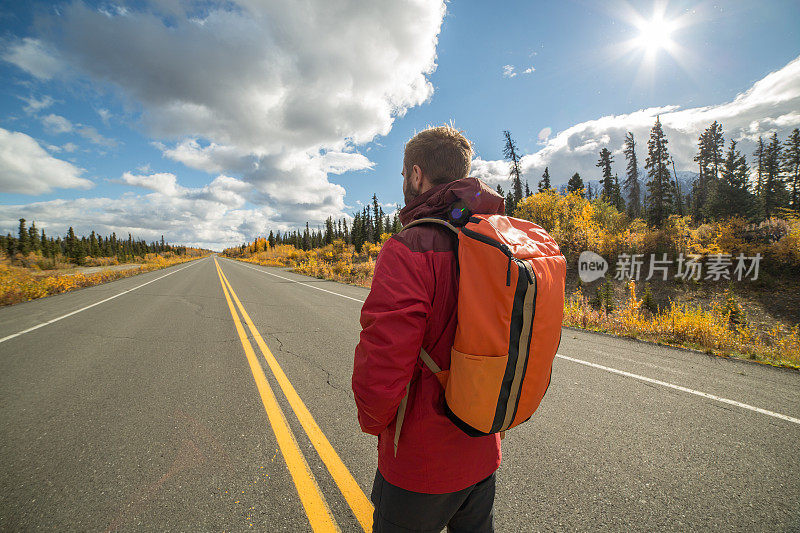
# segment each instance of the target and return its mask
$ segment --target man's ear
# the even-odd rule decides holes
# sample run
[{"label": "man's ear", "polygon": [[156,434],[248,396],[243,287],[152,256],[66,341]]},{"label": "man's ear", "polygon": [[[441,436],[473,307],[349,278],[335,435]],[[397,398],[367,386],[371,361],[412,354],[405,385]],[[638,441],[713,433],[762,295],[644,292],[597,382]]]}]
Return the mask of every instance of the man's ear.
[{"label": "man's ear", "polygon": [[415,188],[418,191],[422,191],[424,185],[426,181],[421,168],[417,165],[413,165],[411,178]]}]

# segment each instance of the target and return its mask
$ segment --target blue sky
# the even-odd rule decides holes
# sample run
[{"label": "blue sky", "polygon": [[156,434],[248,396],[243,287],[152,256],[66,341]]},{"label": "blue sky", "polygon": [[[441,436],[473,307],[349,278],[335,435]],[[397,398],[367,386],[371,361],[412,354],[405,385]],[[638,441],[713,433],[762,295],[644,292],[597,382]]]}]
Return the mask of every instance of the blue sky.
[{"label": "blue sky", "polygon": [[[155,0],[147,2],[25,2],[3,7],[0,19],[0,232],[14,231],[17,218],[33,219],[50,234],[63,234],[70,224],[79,232],[119,233],[215,248],[241,243],[271,229],[285,229],[351,213],[376,193],[388,212],[402,202],[400,169],[404,142],[427,125],[453,121],[475,144],[474,175],[506,187],[507,169],[502,160],[502,130],[509,129],[523,152],[523,169],[532,189],[547,165],[557,186],[578,170],[585,179],[595,179],[597,152],[607,145],[617,156],[614,169],[622,173],[621,140],[627,130],[635,132],[642,162],[648,128],[660,113],[679,169],[691,170],[697,134],[713,120],[721,120],[727,138],[736,138],[748,154],[755,137],[777,132],[781,138],[800,123],[800,4],[794,1],[668,2],[455,2],[449,3],[351,2],[332,9],[326,1],[307,2],[305,12],[288,2],[191,2]],[[646,38],[666,26],[672,28],[667,40],[649,47]],[[655,18],[662,22],[643,32],[640,25]]]}]

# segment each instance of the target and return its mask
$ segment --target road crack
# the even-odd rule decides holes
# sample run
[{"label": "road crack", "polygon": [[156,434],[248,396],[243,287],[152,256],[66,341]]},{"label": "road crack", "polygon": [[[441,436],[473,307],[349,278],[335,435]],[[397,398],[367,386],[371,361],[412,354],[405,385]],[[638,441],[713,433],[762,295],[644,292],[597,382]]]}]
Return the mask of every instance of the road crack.
[{"label": "road crack", "polygon": [[278,351],[287,354],[294,356],[308,365],[321,371],[326,375],[326,384],[335,390],[346,393],[352,397],[352,391],[348,388],[344,388],[333,382],[331,372],[323,366],[308,357],[299,354],[285,348],[283,342],[280,338],[270,332],[268,335],[276,340],[278,344]]}]

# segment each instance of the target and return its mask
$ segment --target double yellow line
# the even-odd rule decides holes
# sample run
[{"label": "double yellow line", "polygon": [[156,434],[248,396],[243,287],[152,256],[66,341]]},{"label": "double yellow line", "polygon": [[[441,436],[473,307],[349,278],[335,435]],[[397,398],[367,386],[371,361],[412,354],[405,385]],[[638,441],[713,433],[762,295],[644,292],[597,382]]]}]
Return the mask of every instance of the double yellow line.
[{"label": "double yellow line", "polygon": [[308,464],[299,448],[293,433],[278,403],[236,311],[238,309],[296,416],[364,531],[371,532],[373,506],[331,445],[300,398],[261,336],[224,274],[215,257],[215,263],[225,297],[269,420],[296,487],[313,531],[339,531],[338,526]]}]

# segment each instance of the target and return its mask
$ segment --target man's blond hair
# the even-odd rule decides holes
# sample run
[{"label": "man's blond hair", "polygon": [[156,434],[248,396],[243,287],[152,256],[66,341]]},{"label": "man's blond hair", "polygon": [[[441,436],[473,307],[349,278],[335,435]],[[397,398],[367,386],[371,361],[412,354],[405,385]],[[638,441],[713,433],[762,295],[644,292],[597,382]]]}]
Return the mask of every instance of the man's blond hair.
[{"label": "man's blond hair", "polygon": [[404,172],[408,175],[414,165],[418,165],[434,186],[467,177],[470,171],[473,152],[470,142],[463,136],[462,132],[456,129],[451,124],[435,127],[430,127],[418,133],[406,143],[404,157]]}]

